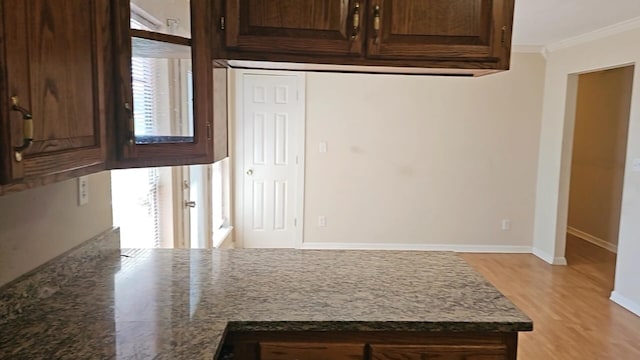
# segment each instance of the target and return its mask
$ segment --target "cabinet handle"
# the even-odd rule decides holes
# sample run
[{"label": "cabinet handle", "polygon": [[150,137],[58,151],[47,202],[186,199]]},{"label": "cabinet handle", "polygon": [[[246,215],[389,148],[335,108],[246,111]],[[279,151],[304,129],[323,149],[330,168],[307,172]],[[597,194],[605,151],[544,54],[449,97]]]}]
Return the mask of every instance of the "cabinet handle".
[{"label": "cabinet handle", "polygon": [[130,104],[131,103],[125,102],[124,104],[124,108],[127,112],[128,116],[128,133],[129,131],[128,138],[128,145],[133,146],[135,143],[135,124],[134,119],[133,110]]},{"label": "cabinet handle", "polygon": [[378,43],[380,29],[381,27],[381,9],[379,5],[374,6],[373,16],[373,20],[374,38],[374,43]]},{"label": "cabinet handle", "polygon": [[16,162],[21,162],[23,159],[23,152],[33,145],[33,135],[34,131],[32,114],[28,110],[24,108],[19,105],[19,98],[16,96],[12,96],[11,99],[12,104],[11,111],[16,111],[21,113],[23,122],[23,144],[20,146],[14,148],[14,154]]},{"label": "cabinet handle", "polygon": [[353,30],[351,38],[354,39],[359,35],[360,27],[360,3],[356,2],[354,6],[353,19]]},{"label": "cabinet handle", "polygon": [[504,47],[506,40],[506,33],[507,27],[505,26],[504,25],[501,29],[501,43]]}]

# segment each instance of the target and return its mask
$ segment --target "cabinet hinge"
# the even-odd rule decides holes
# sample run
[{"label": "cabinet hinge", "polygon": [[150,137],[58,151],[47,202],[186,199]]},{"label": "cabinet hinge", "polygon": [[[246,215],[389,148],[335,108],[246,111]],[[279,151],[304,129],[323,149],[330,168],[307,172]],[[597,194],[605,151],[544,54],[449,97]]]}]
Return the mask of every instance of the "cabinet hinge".
[{"label": "cabinet hinge", "polygon": [[502,28],[501,37],[501,41],[502,45],[504,45],[506,40],[506,34],[507,26],[503,26]]},{"label": "cabinet hinge", "polygon": [[207,126],[207,140],[211,140],[212,138],[212,127],[211,123],[208,123]]},{"label": "cabinet hinge", "polygon": [[223,15],[220,19],[220,30],[225,30],[225,18]]}]

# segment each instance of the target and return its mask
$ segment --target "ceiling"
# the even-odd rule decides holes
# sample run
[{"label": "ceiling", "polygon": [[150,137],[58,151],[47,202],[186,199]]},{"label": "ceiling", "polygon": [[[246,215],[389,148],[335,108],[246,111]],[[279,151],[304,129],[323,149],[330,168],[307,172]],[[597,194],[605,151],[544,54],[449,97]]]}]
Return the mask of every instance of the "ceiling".
[{"label": "ceiling", "polygon": [[636,18],[640,18],[640,0],[515,0],[515,6],[513,44],[520,46],[546,46],[552,44],[603,28]]}]

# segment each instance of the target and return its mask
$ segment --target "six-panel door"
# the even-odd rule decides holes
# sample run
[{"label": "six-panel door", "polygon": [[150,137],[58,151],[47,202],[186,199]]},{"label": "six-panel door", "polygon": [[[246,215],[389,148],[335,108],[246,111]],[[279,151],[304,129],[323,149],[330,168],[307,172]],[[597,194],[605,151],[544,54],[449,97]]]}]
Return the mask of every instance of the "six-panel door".
[{"label": "six-panel door", "polygon": [[510,40],[508,36],[512,31],[505,26],[511,23],[510,18],[513,12],[511,1],[496,0],[369,0],[368,21],[367,58],[390,59],[477,59],[481,60],[492,58],[499,59],[510,47]]},{"label": "six-panel door", "polygon": [[242,106],[243,142],[244,188],[243,197],[242,240],[245,248],[293,248],[298,246],[296,239],[295,219],[298,191],[298,168],[301,139],[303,135],[303,106],[298,94],[300,84],[297,76],[245,74],[242,79],[244,92]]},{"label": "six-panel door", "polygon": [[243,51],[300,54],[343,55],[360,55],[363,48],[363,32],[365,0],[295,0],[226,0],[226,19],[221,23],[226,33],[226,46],[231,49]]},{"label": "six-panel door", "polygon": [[108,89],[106,83],[111,72],[105,68],[110,44],[109,31],[110,6],[108,0],[2,0],[0,15],[4,24],[0,37],[0,57],[4,57],[5,76],[2,80],[0,106],[2,114],[2,183],[52,174],[103,164],[105,157],[105,118],[108,112],[107,105]]}]

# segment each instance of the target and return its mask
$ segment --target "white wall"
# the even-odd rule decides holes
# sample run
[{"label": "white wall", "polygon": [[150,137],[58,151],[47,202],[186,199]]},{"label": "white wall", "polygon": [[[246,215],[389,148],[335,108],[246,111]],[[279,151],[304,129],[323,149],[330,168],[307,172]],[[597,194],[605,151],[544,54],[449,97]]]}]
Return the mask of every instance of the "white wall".
[{"label": "white wall", "polygon": [[110,228],[112,224],[110,179],[109,172],[103,172],[89,177],[89,204],[79,207],[77,201],[77,183],[76,179],[0,197],[0,286],[31,270]]},{"label": "white wall", "polygon": [[[151,16],[153,20],[159,22],[160,28],[154,30],[154,31],[165,32],[185,37],[190,37],[191,29],[190,6],[190,0],[132,0],[131,3],[138,7]],[[177,20],[177,22],[174,29],[167,29],[167,20]]]},{"label": "white wall", "polygon": [[[636,29],[572,47],[554,51],[548,54],[540,145],[534,242],[538,254],[550,261],[563,258],[564,254],[567,219],[568,193],[574,118],[570,111],[566,111],[567,95],[575,84],[568,82],[571,74],[587,72],[640,62],[640,47],[637,42],[640,37],[640,29]],[[619,302],[625,302],[627,307],[640,314],[640,283],[637,279],[640,254],[640,183],[640,174],[629,171],[634,158],[640,158],[640,83],[640,69],[636,65],[630,118],[625,177],[622,204],[614,298]]]},{"label": "white wall", "polygon": [[[511,71],[479,78],[307,73],[307,139],[304,242],[313,244],[340,243],[411,244],[433,249],[442,244],[447,248],[485,250],[528,251],[532,243],[536,174],[545,62],[540,54],[514,54]],[[512,231],[500,231],[501,221],[504,217],[512,220]],[[318,228],[316,218],[321,215],[327,216],[327,228]],[[319,153],[318,145],[322,140],[328,143],[328,153]]]}]

